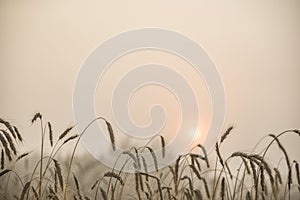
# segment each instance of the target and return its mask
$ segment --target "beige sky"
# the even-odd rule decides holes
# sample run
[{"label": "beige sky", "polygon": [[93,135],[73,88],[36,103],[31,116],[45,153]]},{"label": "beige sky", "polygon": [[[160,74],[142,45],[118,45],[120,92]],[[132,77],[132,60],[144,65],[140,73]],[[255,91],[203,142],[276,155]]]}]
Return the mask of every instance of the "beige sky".
[{"label": "beige sky", "polygon": [[[59,134],[64,128],[73,123],[72,98],[73,87],[82,62],[97,45],[116,34],[129,30],[146,27],[156,27],[174,30],[190,37],[204,48],[217,67],[223,79],[226,96],[226,107],[225,128],[229,125],[234,124],[236,134],[232,135],[228,144],[224,149],[227,153],[236,150],[250,150],[262,135],[272,133],[276,134],[283,130],[291,128],[300,128],[300,81],[299,77],[300,71],[300,2],[296,0],[292,1],[218,1],[214,0],[206,1],[142,1],[138,0],[122,1],[75,1],[67,0],[35,1],[8,1],[0,0],[0,89],[1,93],[0,108],[1,116],[17,125],[26,135],[27,144],[32,148],[36,148],[38,144],[37,127],[30,127],[30,119],[35,112],[39,111],[49,120],[53,122],[55,131]],[[290,146],[289,151],[294,155],[299,157],[298,140],[291,136],[289,141],[284,141]],[[96,105],[97,113],[108,112],[103,105]],[[170,108],[172,115],[176,121],[175,113],[177,108]],[[165,92],[162,96],[163,101],[170,97]],[[95,97],[100,98],[104,93],[99,92]],[[162,59],[168,60],[167,56],[160,55]],[[132,60],[137,59],[139,55],[133,55]],[[175,62],[176,58],[172,58],[170,62]],[[144,97],[137,95],[136,99]],[[198,95],[202,94],[200,90]]]}]

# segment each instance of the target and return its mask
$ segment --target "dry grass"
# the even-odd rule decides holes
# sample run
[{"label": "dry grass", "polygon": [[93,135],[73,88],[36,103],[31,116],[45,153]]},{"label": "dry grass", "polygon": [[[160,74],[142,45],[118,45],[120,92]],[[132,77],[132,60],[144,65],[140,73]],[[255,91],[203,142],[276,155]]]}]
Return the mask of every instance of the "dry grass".
[{"label": "dry grass", "polygon": [[[148,144],[142,147],[133,147],[122,154],[132,161],[124,163],[124,167],[130,163],[134,165],[135,173],[130,173],[114,169],[104,170],[97,170],[98,166],[82,167],[83,164],[88,165],[75,156],[78,143],[88,127],[98,120],[104,120],[113,150],[117,147],[113,129],[110,123],[101,117],[92,121],[81,134],[72,134],[73,126],[66,129],[60,134],[57,140],[55,140],[51,123],[43,123],[43,118],[40,113],[36,113],[31,121],[34,125],[40,121],[42,141],[38,162],[30,161],[33,157],[31,152],[19,153],[19,146],[23,139],[17,128],[5,120],[0,118],[0,142],[1,156],[0,185],[0,199],[20,199],[24,200],[31,199],[52,199],[56,200],[77,199],[87,200],[92,199],[116,200],[121,199],[166,199],[170,200],[193,199],[218,199],[227,200],[244,199],[248,200],[269,199],[295,199],[300,197],[300,184],[299,165],[296,159],[292,163],[287,150],[280,140],[281,135],[296,134],[300,136],[299,130],[288,130],[276,135],[270,134],[271,140],[261,152],[234,152],[228,157],[223,156],[221,148],[234,128],[230,126],[216,143],[214,152],[208,156],[204,147],[200,143],[186,155],[179,155],[174,164],[161,169],[157,168],[159,163],[158,156]],[[272,144],[277,144],[282,153],[286,164],[281,166],[279,160],[277,165],[271,165],[266,158]],[[71,157],[66,160],[60,160],[58,154],[67,143],[75,143]],[[24,170],[19,172],[17,166],[29,161],[33,167],[29,173],[24,175]],[[165,147],[166,143],[163,136],[159,136],[162,152],[161,158],[166,156]],[[51,150],[50,155],[44,155],[44,145],[48,145]],[[151,154],[152,162],[146,160],[143,155],[146,151]],[[48,128],[49,143],[45,143],[44,135]],[[149,172],[149,165],[154,165],[154,171]],[[215,159],[215,165],[211,167],[210,160]],[[238,168],[234,167],[233,162],[239,162]]]}]

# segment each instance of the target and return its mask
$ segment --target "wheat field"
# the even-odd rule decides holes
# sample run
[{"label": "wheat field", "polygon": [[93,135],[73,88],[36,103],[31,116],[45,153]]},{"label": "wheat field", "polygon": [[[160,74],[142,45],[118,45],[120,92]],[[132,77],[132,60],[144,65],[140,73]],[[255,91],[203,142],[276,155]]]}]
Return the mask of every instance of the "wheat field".
[{"label": "wheat field", "polygon": [[[41,134],[41,147],[38,152],[26,151],[21,150],[23,138],[17,127],[4,119],[0,118],[0,141],[1,159],[0,182],[0,199],[6,200],[15,199],[25,200],[30,199],[51,199],[55,200],[78,199],[84,200],[93,199],[115,200],[124,199],[162,199],[172,200],[211,199],[233,200],[244,199],[248,200],[269,199],[279,200],[284,199],[295,200],[300,199],[300,189],[299,158],[290,158],[288,151],[280,139],[292,135],[300,136],[300,131],[296,129],[286,130],[280,133],[265,135],[269,139],[262,150],[255,149],[250,152],[237,151],[226,157],[222,155],[222,143],[230,143],[230,134],[236,130],[231,126],[221,135],[220,140],[216,142],[214,151],[207,153],[206,149],[200,143],[185,155],[178,155],[176,162],[159,170],[158,161],[156,153],[150,145],[138,147],[133,147],[125,151],[121,155],[132,161],[123,163],[124,167],[130,164],[134,171],[132,174],[121,170],[106,168],[92,161],[88,161],[78,155],[76,151],[81,138],[90,124],[100,120],[105,122],[113,151],[116,147],[116,140],[113,128],[105,118],[99,117],[92,121],[82,133],[74,134],[74,126],[68,127],[55,139],[51,122],[45,121],[41,113],[36,113],[30,122],[40,130],[35,134]],[[269,162],[267,154],[272,154],[272,146],[279,148],[281,160]],[[165,146],[166,142],[163,136],[158,135],[153,138],[159,141],[162,151],[162,157],[165,157]],[[72,153],[66,159],[60,156],[66,145],[72,145]],[[141,153],[147,151],[152,156],[151,163],[147,162]],[[149,165],[154,165],[156,169],[152,172],[148,170]],[[46,146],[50,148],[50,152],[45,151]]]}]

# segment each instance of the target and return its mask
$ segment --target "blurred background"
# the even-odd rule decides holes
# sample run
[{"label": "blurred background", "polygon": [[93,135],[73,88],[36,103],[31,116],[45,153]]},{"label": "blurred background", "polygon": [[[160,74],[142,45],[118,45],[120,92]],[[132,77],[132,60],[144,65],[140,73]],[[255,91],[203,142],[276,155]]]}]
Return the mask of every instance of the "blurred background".
[{"label": "blurred background", "polygon": [[[261,137],[268,133],[276,134],[287,129],[300,128],[300,78],[300,2],[296,0],[282,1],[276,0],[257,1],[218,1],[214,0],[206,1],[140,1],[136,0],[126,1],[88,1],[67,0],[35,1],[31,0],[21,1],[12,1],[0,0],[0,117],[10,121],[21,130],[25,138],[25,147],[34,150],[39,149],[40,137],[38,126],[32,126],[30,121],[35,112],[41,112],[45,119],[52,122],[56,138],[66,128],[74,123],[72,105],[73,87],[81,65],[93,49],[106,40],[122,32],[143,27],[155,27],[173,30],[188,36],[204,48],[217,67],[223,80],[226,96],[226,111],[224,130],[231,124],[236,128],[223,148],[224,155],[239,150],[250,151]],[[167,102],[168,117],[165,132],[178,128],[179,119],[177,101],[168,93],[148,87],[141,93],[137,93],[130,105],[132,117],[137,124],[144,125],[149,121],[147,110],[151,102],[144,101],[156,90],[155,97],[151,103],[161,100],[163,104]],[[110,111],[109,99],[103,100],[111,91],[113,81],[121,76],[117,66],[99,83],[95,97],[97,114],[107,117],[115,127]],[[121,59],[115,65],[126,67],[153,60],[182,68],[186,65],[176,58],[161,52],[144,51],[135,53]],[[187,67],[182,71],[196,89],[197,97],[202,98],[201,104],[203,112],[208,116],[211,110],[208,95],[201,77],[194,77],[194,72]],[[292,136],[283,138],[283,143],[292,157],[300,157],[299,148],[299,138]],[[79,151],[86,153],[85,149],[81,147]],[[274,153],[275,158],[283,155]],[[208,121],[202,127],[208,127]]]}]

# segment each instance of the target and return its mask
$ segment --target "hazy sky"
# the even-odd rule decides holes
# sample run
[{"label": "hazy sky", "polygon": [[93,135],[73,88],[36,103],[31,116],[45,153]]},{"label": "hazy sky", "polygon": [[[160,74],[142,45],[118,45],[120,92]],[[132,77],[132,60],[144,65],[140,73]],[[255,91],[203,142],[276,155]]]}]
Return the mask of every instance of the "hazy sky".
[{"label": "hazy sky", "polygon": [[[121,32],[144,27],[155,27],[173,30],[188,36],[202,46],[218,68],[224,84],[226,96],[226,112],[224,129],[232,124],[237,128],[231,137],[228,145],[224,147],[225,151],[240,150],[250,150],[262,135],[271,133],[275,134],[290,128],[300,128],[300,24],[300,4],[299,0],[289,1],[270,0],[266,1],[199,1],[142,1],[138,0],[122,1],[80,1],[62,0],[40,1],[10,1],[0,0],[0,114],[4,118],[17,125],[26,135],[27,144],[33,148],[37,147],[39,138],[37,128],[30,126],[30,119],[35,112],[40,111],[48,120],[52,121],[57,134],[73,123],[72,98],[73,86],[82,63],[93,49],[102,42]],[[150,52],[137,52],[120,61],[120,65],[136,63],[140,64],[152,59],[169,64],[178,64],[178,69],[185,64],[166,54],[148,51]],[[157,95],[164,102],[171,102],[169,108],[171,122],[178,122],[176,102],[171,95],[158,90]],[[109,82],[117,78],[120,71],[114,70],[108,78],[105,89],[97,88],[96,100],[103,98],[112,91]],[[202,93],[201,79],[197,81],[192,70],[186,70],[186,75],[193,84],[199,84],[197,95],[204,99],[208,96]],[[290,145],[289,151],[299,157],[298,139],[292,136],[286,144]],[[97,114],[112,117],[104,104],[96,105]],[[133,100],[137,102],[151,93],[154,88],[145,88],[144,95],[137,93]],[[140,113],[133,119],[142,124],[148,121],[147,115]],[[146,112],[149,102],[136,106]],[[166,125],[166,130],[177,128],[175,123]],[[209,115],[210,105],[204,108]],[[159,98],[152,101],[159,101]]]}]

